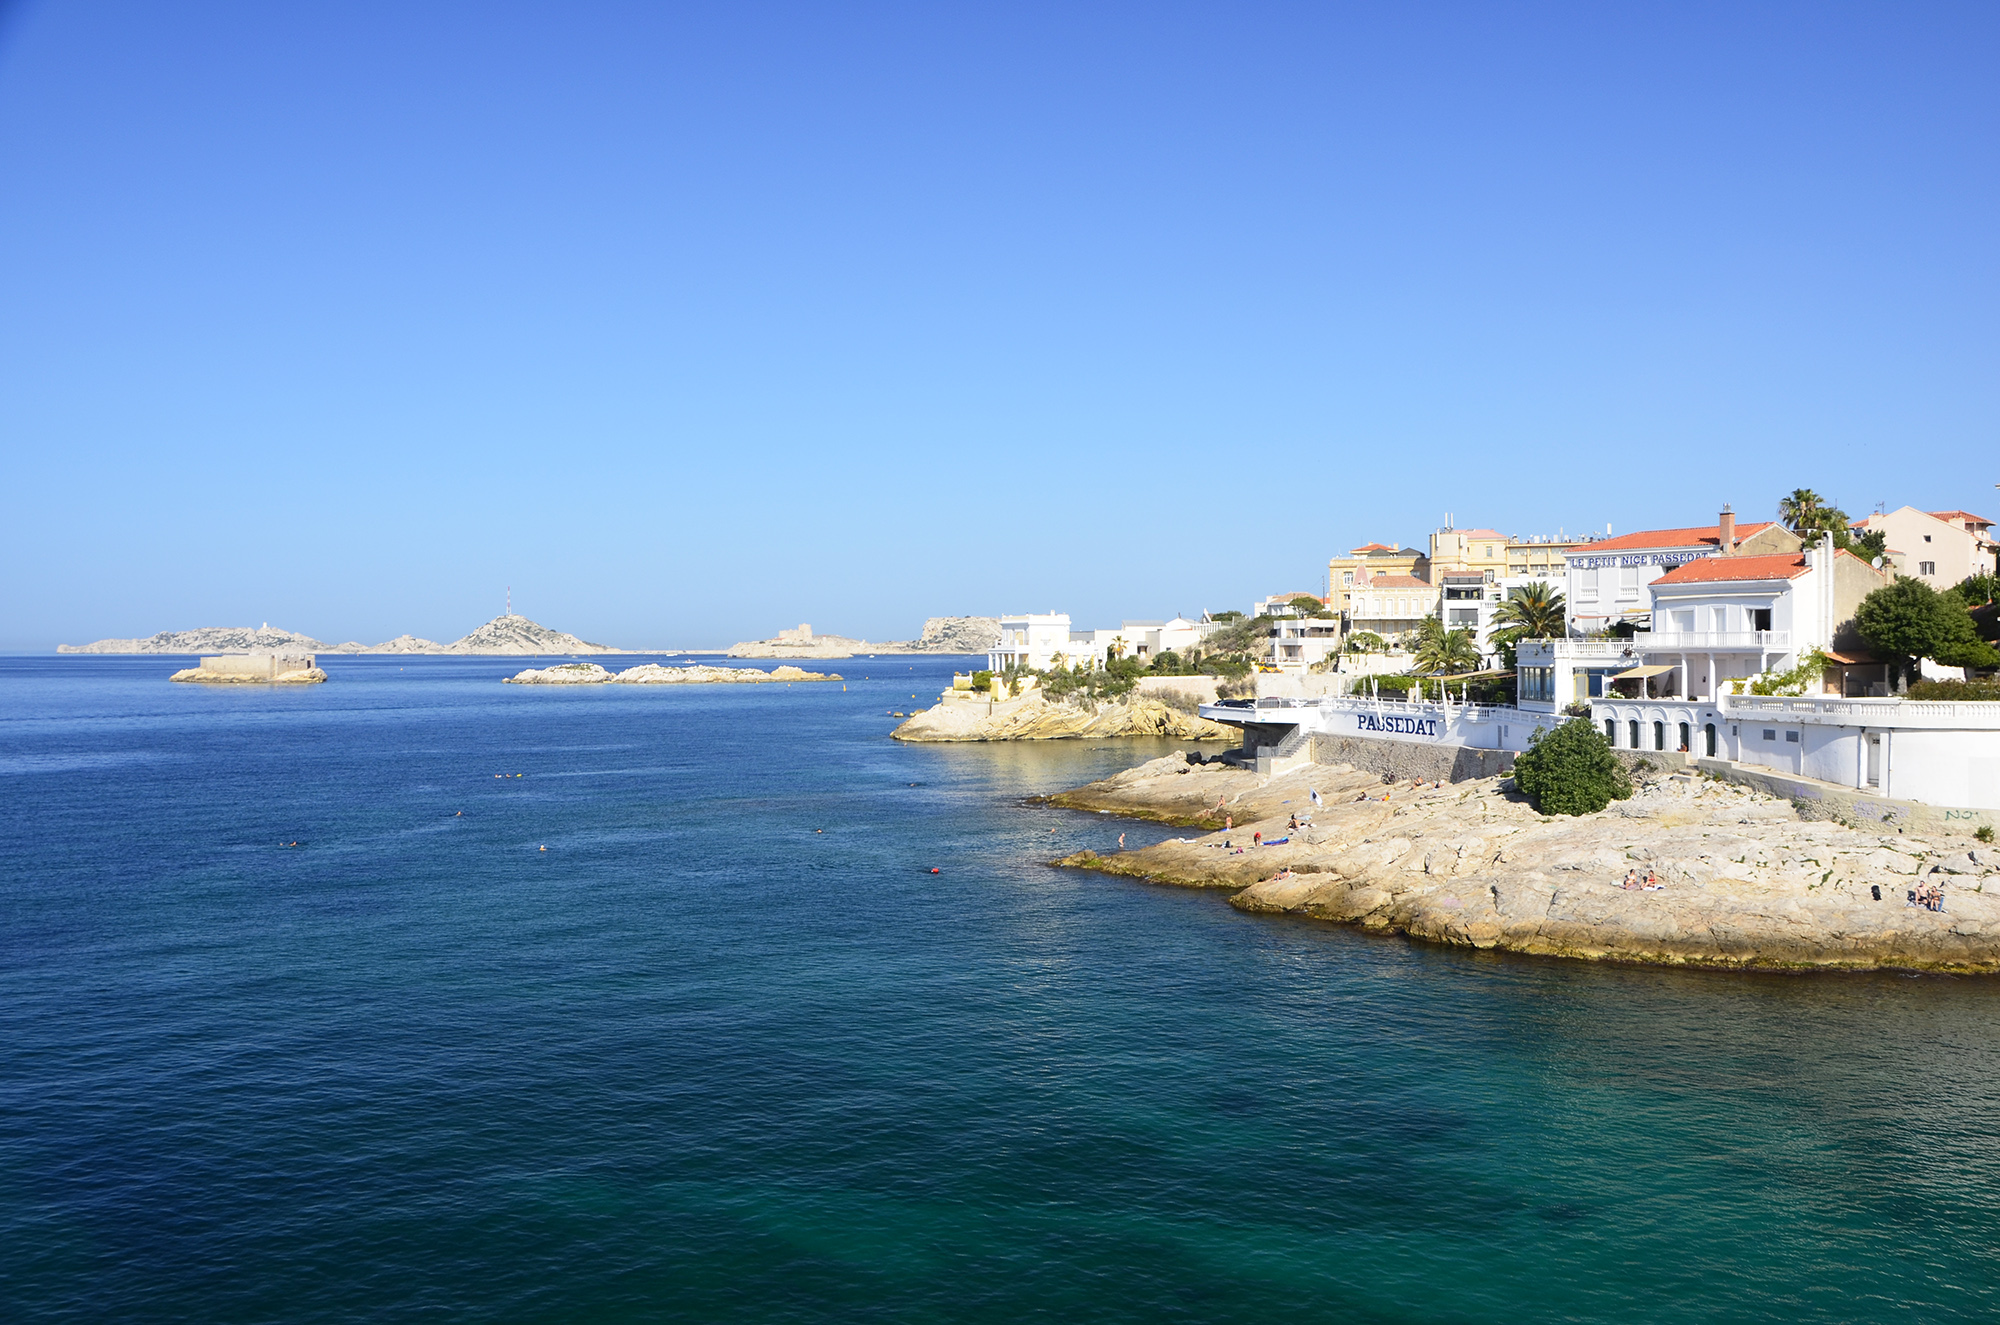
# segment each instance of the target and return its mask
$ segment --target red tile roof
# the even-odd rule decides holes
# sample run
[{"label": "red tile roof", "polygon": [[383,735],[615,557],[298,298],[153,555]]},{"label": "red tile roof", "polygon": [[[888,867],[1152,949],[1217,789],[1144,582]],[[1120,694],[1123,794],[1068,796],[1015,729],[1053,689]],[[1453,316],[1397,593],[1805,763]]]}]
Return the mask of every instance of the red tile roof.
[{"label": "red tile roof", "polygon": [[[1670,548],[1698,546],[1705,544],[1719,546],[1720,536],[1719,525],[1643,531],[1580,545],[1573,550],[1582,555],[1592,555],[1607,550]],[[1771,526],[1774,522],[1738,522],[1734,528],[1739,541]]]},{"label": "red tile roof", "polygon": [[1700,582],[1790,579],[1806,573],[1806,557],[1801,553],[1750,556],[1708,557],[1684,563],[1652,582],[1656,585],[1670,585]]},{"label": "red tile roof", "polygon": [[1352,554],[1357,555],[1375,552],[1396,552],[1395,547],[1378,543],[1369,543],[1353,548]]},{"label": "red tile roof", "polygon": [[1943,521],[1951,522],[1963,520],[1976,525],[1991,526],[1994,522],[1984,518],[1962,510],[1927,512],[1934,517]]},{"label": "red tile roof", "polygon": [[1398,589],[1418,588],[1429,589],[1433,587],[1430,582],[1413,576],[1389,575],[1378,575],[1371,578],[1366,587],[1373,589],[1381,588]]}]

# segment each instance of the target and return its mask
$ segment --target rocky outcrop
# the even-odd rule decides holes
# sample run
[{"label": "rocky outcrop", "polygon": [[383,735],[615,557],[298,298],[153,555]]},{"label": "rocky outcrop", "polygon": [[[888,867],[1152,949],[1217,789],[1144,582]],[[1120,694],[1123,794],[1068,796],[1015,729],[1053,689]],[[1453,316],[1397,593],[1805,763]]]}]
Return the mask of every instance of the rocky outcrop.
[{"label": "rocky outcrop", "polygon": [[448,651],[444,645],[406,633],[388,641],[373,646],[357,647],[354,651],[365,654],[436,654]]},{"label": "rocky outcrop", "polygon": [[999,621],[997,617],[966,616],[930,618],[926,620],[921,636],[917,640],[873,646],[872,653],[924,653],[966,655],[970,654],[985,655],[995,647],[999,636]]},{"label": "rocky outcrop", "polygon": [[916,713],[891,733],[896,739],[915,742],[941,742],[1161,736],[1185,740],[1238,740],[1240,732],[1157,701],[1138,697],[1092,705],[1048,701],[1036,691],[1015,699],[993,702],[969,692],[956,692],[929,709]]},{"label": "rocky outcrop", "polygon": [[198,667],[179,670],[170,676],[170,681],[211,685],[289,685],[321,683],[328,679],[324,671],[315,666],[281,673],[271,677],[256,675],[219,672]]},{"label": "rocky outcrop", "polygon": [[780,666],[768,672],[753,668],[737,668],[697,665],[675,667],[659,664],[646,664],[615,673],[596,663],[575,662],[539,669],[528,669],[505,680],[514,684],[623,684],[646,685],[671,684],[742,684],[838,681],[844,679],[838,674],[812,672],[790,666]]},{"label": "rocky outcrop", "polygon": [[[1056,803],[1209,826],[1229,816],[1230,828],[1105,857],[1086,852],[1057,863],[1174,884],[1233,889],[1232,903],[1243,910],[1297,914],[1435,942],[1575,958],[1706,966],[1840,969],[1881,967],[2000,973],[2000,854],[1969,839],[1922,839],[1799,820],[1790,803],[1734,785],[1684,775],[1661,779],[1595,816],[1543,818],[1497,777],[1452,784],[1390,784],[1350,768],[1311,767],[1273,779],[1169,758],[1052,798]],[[1913,890],[1940,887],[1943,911],[1908,905]],[[1627,890],[1624,878],[1656,876],[1659,890]],[[1281,845],[1252,845],[1257,832]]]}]

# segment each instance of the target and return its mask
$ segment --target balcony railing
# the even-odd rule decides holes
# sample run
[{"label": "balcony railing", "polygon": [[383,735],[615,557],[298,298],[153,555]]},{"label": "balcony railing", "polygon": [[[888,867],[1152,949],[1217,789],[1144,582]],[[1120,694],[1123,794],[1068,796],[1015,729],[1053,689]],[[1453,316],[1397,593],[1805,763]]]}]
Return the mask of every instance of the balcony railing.
[{"label": "balcony railing", "polygon": [[1636,633],[1633,643],[1642,650],[1695,652],[1730,651],[1784,652],[1790,649],[1790,634],[1785,631],[1657,631]]}]

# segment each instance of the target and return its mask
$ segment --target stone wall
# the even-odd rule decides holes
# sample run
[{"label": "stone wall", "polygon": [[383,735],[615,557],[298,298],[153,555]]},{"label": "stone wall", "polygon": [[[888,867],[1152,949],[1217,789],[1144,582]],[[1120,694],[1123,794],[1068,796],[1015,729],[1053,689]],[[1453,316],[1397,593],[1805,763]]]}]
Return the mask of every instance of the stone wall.
[{"label": "stone wall", "polygon": [[1456,782],[1508,773],[1513,768],[1514,754],[1508,751],[1475,748],[1459,745],[1370,739],[1366,737],[1321,735],[1312,738],[1312,762],[1324,765],[1348,764],[1359,770],[1404,780]]},{"label": "stone wall", "polygon": [[205,656],[200,658],[200,670],[217,674],[255,676],[271,679],[288,672],[309,670],[317,664],[313,655],[304,653],[293,655],[269,653],[251,653]]}]

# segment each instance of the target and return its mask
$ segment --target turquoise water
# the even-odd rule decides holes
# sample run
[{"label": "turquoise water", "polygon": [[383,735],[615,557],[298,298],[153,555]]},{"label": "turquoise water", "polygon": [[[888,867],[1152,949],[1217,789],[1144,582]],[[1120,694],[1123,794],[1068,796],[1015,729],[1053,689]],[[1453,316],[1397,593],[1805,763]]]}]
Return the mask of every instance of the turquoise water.
[{"label": "turquoise water", "polygon": [[1024,804],[1023,798],[1128,765],[1149,746],[900,747],[885,711],[934,694],[955,660],[853,660],[840,687],[559,690],[500,686],[506,660],[328,659],[329,685],[285,692],[168,686],[162,659],[0,659],[0,1315],[9,1320],[953,1320],[1976,1319],[2000,1308],[2000,1011],[1991,982],[1952,979],[1751,977],[1594,967],[1434,949],[1233,911],[1217,897],[1044,867],[1058,853],[1171,831]]}]

